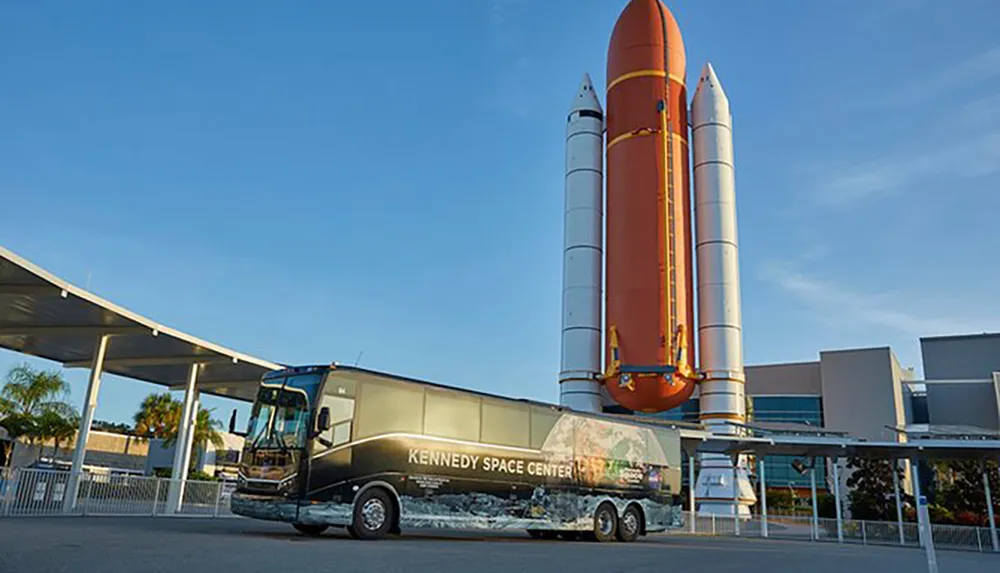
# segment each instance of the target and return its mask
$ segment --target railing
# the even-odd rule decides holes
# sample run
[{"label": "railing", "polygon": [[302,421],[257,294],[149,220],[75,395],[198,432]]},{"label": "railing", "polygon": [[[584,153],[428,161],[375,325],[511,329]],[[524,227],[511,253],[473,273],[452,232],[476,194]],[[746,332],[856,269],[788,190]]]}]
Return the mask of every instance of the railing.
[{"label": "railing", "polygon": [[[856,520],[844,519],[841,523],[841,535],[844,543],[868,545],[893,545],[917,548],[921,546],[917,523],[903,522],[901,532],[898,522]],[[758,515],[743,517],[735,521],[733,517],[685,512],[683,526],[675,529],[670,533],[756,538],[765,537],[763,519]],[[780,516],[768,515],[766,537],[778,539],[794,539],[808,541],[839,542],[836,518],[817,518],[815,525],[811,516]],[[935,547],[945,549],[990,552],[994,551],[989,527],[979,527],[931,524],[931,530]]]},{"label": "railing", "polygon": [[171,485],[181,485],[166,478],[126,475],[114,475],[84,472],[80,477],[75,504],[67,499],[71,489],[70,472],[54,470],[0,468],[0,516],[91,515],[125,516],[196,515],[212,517],[230,517],[229,500],[234,482],[188,480],[184,485],[183,495],[178,505],[170,508]]},{"label": "railing", "polygon": [[[176,515],[216,517],[231,517],[229,500],[235,484],[230,482],[188,480],[184,485],[183,495],[178,506],[170,507],[171,484],[180,485],[166,478],[88,473],[81,474],[76,503],[71,503],[66,499],[70,492],[70,472],[56,470],[0,468],[0,516],[91,515],[126,516],[153,516]],[[840,534],[844,543],[920,547],[917,523],[903,522],[901,532],[898,522],[854,520],[844,519],[841,523]],[[731,517],[685,512],[682,526],[670,531],[676,534],[692,534],[756,538],[765,537],[765,526],[760,516],[749,516],[735,520]],[[767,518],[766,538],[838,542],[837,520],[817,517],[815,525],[811,516],[788,516],[772,515]],[[931,525],[934,544],[937,548],[989,552],[994,551],[989,527]]]}]

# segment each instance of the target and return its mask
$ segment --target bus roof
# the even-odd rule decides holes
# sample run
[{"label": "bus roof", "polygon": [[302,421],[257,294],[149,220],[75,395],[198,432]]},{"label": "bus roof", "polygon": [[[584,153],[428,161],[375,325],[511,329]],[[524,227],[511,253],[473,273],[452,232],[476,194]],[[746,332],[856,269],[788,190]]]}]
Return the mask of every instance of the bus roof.
[{"label": "bus roof", "polygon": [[335,363],[324,365],[306,365],[268,372],[264,378],[285,376],[294,373],[303,373],[321,371],[333,371],[354,372],[404,382],[413,383],[444,390],[476,395],[493,399],[548,408],[580,415],[596,417],[604,419],[656,427],[678,429],[684,428],[691,429],[701,429],[701,425],[674,421],[664,420],[636,415],[581,411],[569,408],[556,404],[523,398],[517,398],[453,386],[355,366],[346,366]]}]

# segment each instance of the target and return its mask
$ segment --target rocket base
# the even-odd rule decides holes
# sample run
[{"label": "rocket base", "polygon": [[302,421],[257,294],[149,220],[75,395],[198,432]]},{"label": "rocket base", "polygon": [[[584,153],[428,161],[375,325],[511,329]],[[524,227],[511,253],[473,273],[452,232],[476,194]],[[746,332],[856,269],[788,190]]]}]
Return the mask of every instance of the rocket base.
[{"label": "rocket base", "polygon": [[726,455],[712,454],[702,454],[700,458],[701,466],[695,486],[695,501],[698,513],[734,516],[732,515],[751,516],[750,507],[758,501],[749,477],[746,456],[740,456],[737,474],[739,501],[734,500],[733,473],[732,458]]}]

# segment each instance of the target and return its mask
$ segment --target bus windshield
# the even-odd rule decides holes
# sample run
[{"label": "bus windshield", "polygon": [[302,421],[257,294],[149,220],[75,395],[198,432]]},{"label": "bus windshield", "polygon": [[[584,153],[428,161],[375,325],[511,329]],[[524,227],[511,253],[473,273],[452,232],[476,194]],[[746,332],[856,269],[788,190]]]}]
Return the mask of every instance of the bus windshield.
[{"label": "bus windshield", "polygon": [[311,404],[315,401],[316,392],[322,380],[322,373],[310,373],[290,376],[265,379],[262,383],[251,413],[247,441],[252,449],[303,449],[308,438],[311,416]]}]

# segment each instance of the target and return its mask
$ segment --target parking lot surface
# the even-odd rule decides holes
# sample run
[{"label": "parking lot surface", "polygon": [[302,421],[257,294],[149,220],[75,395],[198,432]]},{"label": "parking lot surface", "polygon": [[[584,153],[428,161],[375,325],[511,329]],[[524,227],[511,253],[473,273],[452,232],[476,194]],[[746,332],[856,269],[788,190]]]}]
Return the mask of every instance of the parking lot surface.
[{"label": "parking lot surface", "polygon": [[[0,572],[202,573],[305,572],[326,571],[341,573],[364,572],[560,573],[613,572],[783,572],[835,573],[850,572],[926,572],[923,550],[851,546],[824,543],[695,537],[668,535],[649,536],[631,544],[531,540],[527,535],[424,530],[405,531],[403,536],[374,542],[352,540],[341,530],[332,530],[317,538],[304,537],[287,525],[242,519],[61,517],[54,518],[0,518]],[[938,552],[940,573],[995,573],[1000,570],[1000,554]]]}]

